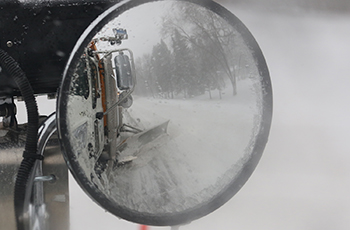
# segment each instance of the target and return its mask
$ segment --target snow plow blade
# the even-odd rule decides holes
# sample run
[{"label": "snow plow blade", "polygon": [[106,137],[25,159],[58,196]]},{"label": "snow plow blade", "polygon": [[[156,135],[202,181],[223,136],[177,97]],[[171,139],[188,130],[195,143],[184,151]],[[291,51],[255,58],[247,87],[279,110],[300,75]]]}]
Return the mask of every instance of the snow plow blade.
[{"label": "snow plow blade", "polygon": [[167,133],[167,129],[169,122],[170,121],[166,121],[166,122],[145,131],[136,134],[127,138],[118,146],[117,147],[117,156],[118,154],[117,161],[118,159],[117,165],[122,165],[131,161],[137,158],[137,154],[138,155],[142,152],[142,148],[157,139],[163,135]]}]

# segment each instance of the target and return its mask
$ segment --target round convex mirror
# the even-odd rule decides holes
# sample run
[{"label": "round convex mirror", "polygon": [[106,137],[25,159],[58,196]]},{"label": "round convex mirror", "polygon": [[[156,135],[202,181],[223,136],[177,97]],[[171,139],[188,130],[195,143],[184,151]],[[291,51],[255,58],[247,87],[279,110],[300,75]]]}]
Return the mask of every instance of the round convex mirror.
[{"label": "round convex mirror", "polygon": [[255,40],[245,26],[231,13],[216,3],[209,1],[123,1],[105,12],[84,33],[74,49],[67,65],[58,100],[58,129],[64,154],[72,174],[86,193],[103,208],[119,217],[138,223],[150,225],[176,225],[189,222],[208,214],[224,204],[243,186],[257,165],[267,141],[272,115],[272,95],[269,75],[265,60]]}]

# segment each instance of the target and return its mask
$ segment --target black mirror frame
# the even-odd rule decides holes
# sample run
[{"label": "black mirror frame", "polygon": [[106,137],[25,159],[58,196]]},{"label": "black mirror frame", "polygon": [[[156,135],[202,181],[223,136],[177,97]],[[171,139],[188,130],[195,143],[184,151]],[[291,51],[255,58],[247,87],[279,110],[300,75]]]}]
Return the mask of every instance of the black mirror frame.
[{"label": "black mirror frame", "polygon": [[257,135],[255,145],[252,151],[251,157],[238,175],[222,192],[218,194],[211,200],[206,203],[192,209],[180,213],[159,215],[157,216],[133,212],[120,206],[117,206],[107,199],[85,176],[79,164],[75,161],[70,144],[68,140],[67,132],[68,128],[66,107],[63,106],[69,98],[71,76],[83,52],[97,32],[103,28],[103,26],[116,17],[127,10],[145,3],[154,2],[155,0],[131,0],[120,2],[113,6],[102,14],[87,28],[78,41],[73,50],[65,69],[57,101],[57,124],[60,141],[64,155],[71,172],[83,190],[97,203],[106,210],[119,217],[133,222],[147,225],[164,226],[172,226],[190,222],[206,215],[217,209],[235,195],[246,182],[253,172],[257,165],[261,157],[268,139],[272,117],[272,88],[268,68],[264,57],[257,43],[249,31],[238,18],[229,11],[217,3],[207,0],[188,0],[186,1],[203,7],[214,12],[222,17],[242,35],[247,45],[251,50],[254,57],[259,72],[262,77],[263,101],[263,108],[261,122],[261,127]]}]

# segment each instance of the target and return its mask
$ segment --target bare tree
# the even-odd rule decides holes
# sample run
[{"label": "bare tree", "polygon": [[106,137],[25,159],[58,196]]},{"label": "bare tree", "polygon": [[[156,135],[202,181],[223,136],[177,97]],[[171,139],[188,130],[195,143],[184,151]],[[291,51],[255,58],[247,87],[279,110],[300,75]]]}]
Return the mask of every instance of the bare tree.
[{"label": "bare tree", "polygon": [[234,66],[232,62],[233,58],[231,54],[235,44],[234,37],[235,37],[235,33],[232,27],[224,20],[214,13],[204,8],[201,8],[195,5],[187,4],[185,8],[180,6],[182,5],[178,3],[174,6],[179,8],[179,13],[172,17],[169,16],[164,19],[163,28],[163,34],[168,37],[174,30],[179,31],[184,38],[186,38],[191,47],[197,50],[201,50],[202,55],[197,58],[202,58],[209,59],[211,63],[206,63],[211,66],[212,77],[217,76],[218,72],[224,73],[230,80],[233,90],[233,95],[237,95],[236,76],[234,70]]}]

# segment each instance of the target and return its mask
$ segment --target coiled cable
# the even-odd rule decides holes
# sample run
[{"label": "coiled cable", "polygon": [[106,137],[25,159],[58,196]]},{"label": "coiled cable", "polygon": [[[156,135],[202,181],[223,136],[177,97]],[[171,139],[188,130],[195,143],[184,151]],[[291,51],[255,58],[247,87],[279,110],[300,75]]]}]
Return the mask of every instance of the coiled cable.
[{"label": "coiled cable", "polygon": [[28,121],[25,148],[23,155],[23,159],[20,165],[16,179],[15,185],[14,198],[14,203],[15,213],[17,224],[17,229],[21,230],[25,229],[23,218],[24,203],[27,189],[27,182],[36,160],[42,160],[43,156],[37,154],[38,127],[39,121],[38,109],[35,97],[34,96],[34,92],[25,74],[16,61],[9,55],[4,51],[0,49],[0,66],[5,73],[9,76],[14,79],[19,89],[24,100],[27,112],[27,117]]}]

